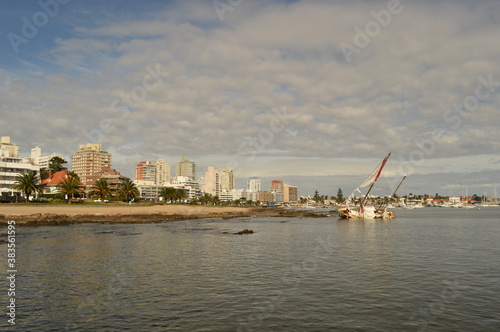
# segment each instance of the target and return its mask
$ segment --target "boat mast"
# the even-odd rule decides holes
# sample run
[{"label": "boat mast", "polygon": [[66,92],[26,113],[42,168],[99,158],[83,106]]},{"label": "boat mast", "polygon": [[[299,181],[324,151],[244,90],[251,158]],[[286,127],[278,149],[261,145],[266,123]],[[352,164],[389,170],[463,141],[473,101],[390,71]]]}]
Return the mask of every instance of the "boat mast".
[{"label": "boat mast", "polygon": [[[401,180],[399,184],[396,188],[392,195],[390,196],[392,197],[394,196],[401,185],[405,179],[406,177],[406,176],[405,174],[402,180]],[[379,210],[382,206],[382,203],[379,207]],[[386,203],[384,207],[384,209],[387,204],[388,203]]]},{"label": "boat mast", "polygon": [[383,160],[377,173],[368,191],[364,197],[361,203],[360,202],[360,207],[363,207],[364,203],[366,200],[369,194],[375,183],[378,179],[387,161],[391,154],[390,152],[384,160]]}]

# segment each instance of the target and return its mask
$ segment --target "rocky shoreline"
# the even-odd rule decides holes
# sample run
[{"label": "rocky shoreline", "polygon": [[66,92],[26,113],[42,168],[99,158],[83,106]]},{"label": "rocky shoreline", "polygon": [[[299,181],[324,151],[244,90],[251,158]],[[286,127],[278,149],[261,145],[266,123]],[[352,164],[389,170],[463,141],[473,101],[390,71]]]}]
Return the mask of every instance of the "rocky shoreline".
[{"label": "rocky shoreline", "polygon": [[232,212],[234,211],[185,214],[171,213],[132,213],[84,214],[79,214],[73,215],[48,213],[44,214],[40,213],[28,215],[0,215],[0,224],[7,224],[8,220],[15,220],[17,226],[34,226],[57,225],[64,225],[86,223],[124,223],[128,224],[153,223],[158,223],[192,219],[219,218],[227,219],[243,217],[309,217],[316,218],[329,217],[332,211],[309,211],[293,210],[276,207],[256,208],[250,208],[246,211]]}]

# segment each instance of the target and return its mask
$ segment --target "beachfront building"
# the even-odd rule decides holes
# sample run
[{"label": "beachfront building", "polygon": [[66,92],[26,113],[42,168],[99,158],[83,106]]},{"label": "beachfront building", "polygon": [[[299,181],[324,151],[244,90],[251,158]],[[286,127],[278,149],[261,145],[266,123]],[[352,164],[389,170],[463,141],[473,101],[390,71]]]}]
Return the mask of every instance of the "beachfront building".
[{"label": "beachfront building", "polygon": [[247,182],[247,190],[251,192],[256,192],[261,191],[261,179],[255,178],[257,177],[251,177],[253,178],[249,178]]},{"label": "beachfront building", "polygon": [[6,157],[18,158],[19,156],[19,147],[17,144],[11,143],[11,139],[10,136],[2,136],[0,139],[0,151],[2,151],[3,156]]},{"label": "beachfront building", "polygon": [[169,184],[165,186],[170,187],[172,187],[178,189],[183,189],[186,194],[186,200],[188,201],[201,196],[201,191],[199,186],[197,182],[194,181],[189,177],[178,176],[172,179],[171,179]]},{"label": "beachfront building", "polygon": [[272,192],[283,193],[284,191],[284,184],[283,180],[272,180],[271,183],[271,190]]},{"label": "beachfront building", "polygon": [[220,192],[219,199],[222,201],[233,201],[237,200],[242,199],[242,198],[246,200],[246,190],[242,189],[234,189],[229,191],[223,190]]},{"label": "beachfront building", "polygon": [[222,168],[224,169],[220,169],[219,173],[220,179],[220,186],[221,190],[230,191],[234,189],[235,189],[235,180],[234,173],[232,168]]},{"label": "beachfront building", "polygon": [[18,176],[25,173],[39,173],[40,167],[34,164],[31,158],[19,158],[19,145],[12,143],[9,136],[3,136],[0,140],[0,191],[2,196],[14,196],[18,192],[12,189],[16,182],[17,175]]},{"label": "beachfront building", "polygon": [[284,196],[283,201],[284,203],[288,203],[292,205],[294,205],[298,204],[298,188],[299,187],[286,184],[284,184]]},{"label": "beachfront building", "polygon": [[58,157],[64,160],[63,156],[54,152],[54,153],[42,155],[42,151],[40,147],[36,146],[35,148],[31,149],[31,160],[32,158],[34,164],[39,166],[41,170],[42,169],[49,169],[49,165],[50,161],[53,157]]},{"label": "beachfront building", "polygon": [[142,181],[147,181],[155,183],[156,181],[156,165],[152,163],[149,161],[142,161],[136,166],[135,171],[135,180]]},{"label": "beachfront building", "polygon": [[176,177],[181,177],[179,176],[191,178],[189,179],[193,182],[196,178],[196,166],[194,162],[190,161],[189,161],[188,157],[182,157],[180,162],[176,162]]},{"label": "beachfront building", "polygon": [[165,160],[160,159],[155,163],[148,161],[142,161],[136,166],[135,171],[135,180],[144,181],[152,181],[156,186],[164,185],[170,181],[170,164],[165,163]]},{"label": "beachfront building", "polygon": [[272,192],[268,191],[259,191],[258,194],[258,201],[259,201],[263,204],[267,204],[274,203],[275,201],[275,196]]},{"label": "beachfront building", "polygon": [[261,179],[259,179],[255,177],[252,177],[247,180],[247,189],[245,193],[245,198],[246,196],[247,201],[258,201],[259,197],[258,192],[262,191],[261,186]]},{"label": "beachfront building", "polygon": [[101,144],[94,144],[90,143],[88,144],[79,146],[80,150],[72,155],[72,169],[80,178],[81,182],[85,187],[88,191],[100,177],[104,170],[111,167],[111,154],[103,150]]},{"label": "beachfront building", "polygon": [[50,175],[48,178],[43,180],[42,183],[44,186],[44,194],[56,194],[60,192],[57,186],[59,182],[63,180],[69,176],[69,170],[66,169],[55,173]]},{"label": "beachfront building", "polygon": [[205,174],[205,181],[204,192],[213,196],[219,196],[221,191],[220,172],[212,166],[209,166]]},{"label": "beachfront building", "polygon": [[110,167],[103,167],[102,171],[97,177],[94,182],[94,184],[97,180],[101,179],[105,179],[109,183],[109,187],[112,193],[116,193],[118,192],[121,185],[125,180],[129,180],[129,178],[123,175],[115,169],[111,169]]},{"label": "beachfront building", "polygon": [[158,159],[156,163],[156,177],[155,181],[156,185],[162,185],[169,182],[171,178],[171,165],[167,163],[162,159]]},{"label": "beachfront building", "polygon": [[138,189],[142,200],[156,201],[161,193],[162,189],[164,186],[155,184],[155,181],[135,180],[134,179],[134,183]]}]

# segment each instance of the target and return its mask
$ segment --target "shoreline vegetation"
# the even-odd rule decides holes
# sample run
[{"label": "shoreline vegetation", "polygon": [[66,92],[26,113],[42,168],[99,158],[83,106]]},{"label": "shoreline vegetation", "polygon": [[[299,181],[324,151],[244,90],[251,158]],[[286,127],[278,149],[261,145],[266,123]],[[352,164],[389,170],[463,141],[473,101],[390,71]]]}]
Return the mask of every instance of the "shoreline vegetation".
[{"label": "shoreline vegetation", "polygon": [[242,217],[314,217],[319,218],[329,216],[330,211],[305,211],[276,207],[231,207],[209,206],[175,205],[127,205],[123,204],[117,205],[113,204],[107,205],[53,205],[7,204],[0,206],[0,224],[7,224],[9,220],[13,220],[20,226],[64,225],[86,223],[125,223],[130,224],[135,223],[139,224],[156,223],[193,219],[219,218],[228,219]]}]

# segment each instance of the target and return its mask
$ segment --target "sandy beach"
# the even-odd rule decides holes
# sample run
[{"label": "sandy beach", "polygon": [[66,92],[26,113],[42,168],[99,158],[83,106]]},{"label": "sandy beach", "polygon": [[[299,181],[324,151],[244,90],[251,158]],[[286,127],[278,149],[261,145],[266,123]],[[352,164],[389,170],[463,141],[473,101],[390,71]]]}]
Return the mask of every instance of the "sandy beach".
[{"label": "sandy beach", "polygon": [[138,205],[115,204],[91,205],[80,205],[76,204],[60,205],[16,205],[2,204],[0,207],[0,215],[11,216],[20,216],[38,214],[80,215],[85,214],[97,215],[110,214],[167,214],[178,214],[189,215],[204,214],[208,213],[217,214],[228,212],[241,212],[248,211],[248,208],[238,207],[215,207],[184,205],[154,205],[150,206]]},{"label": "sandy beach", "polygon": [[283,216],[291,217],[296,216],[322,217],[324,213],[291,210],[277,207],[225,207],[178,205],[150,205],[152,206],[119,204],[99,205],[81,205],[75,204],[69,205],[19,205],[1,204],[0,209],[0,223],[4,224],[13,219],[19,225],[34,226],[47,225],[63,225],[77,223],[154,223],[190,219],[213,218],[234,218],[239,217],[262,216],[274,217]]}]

